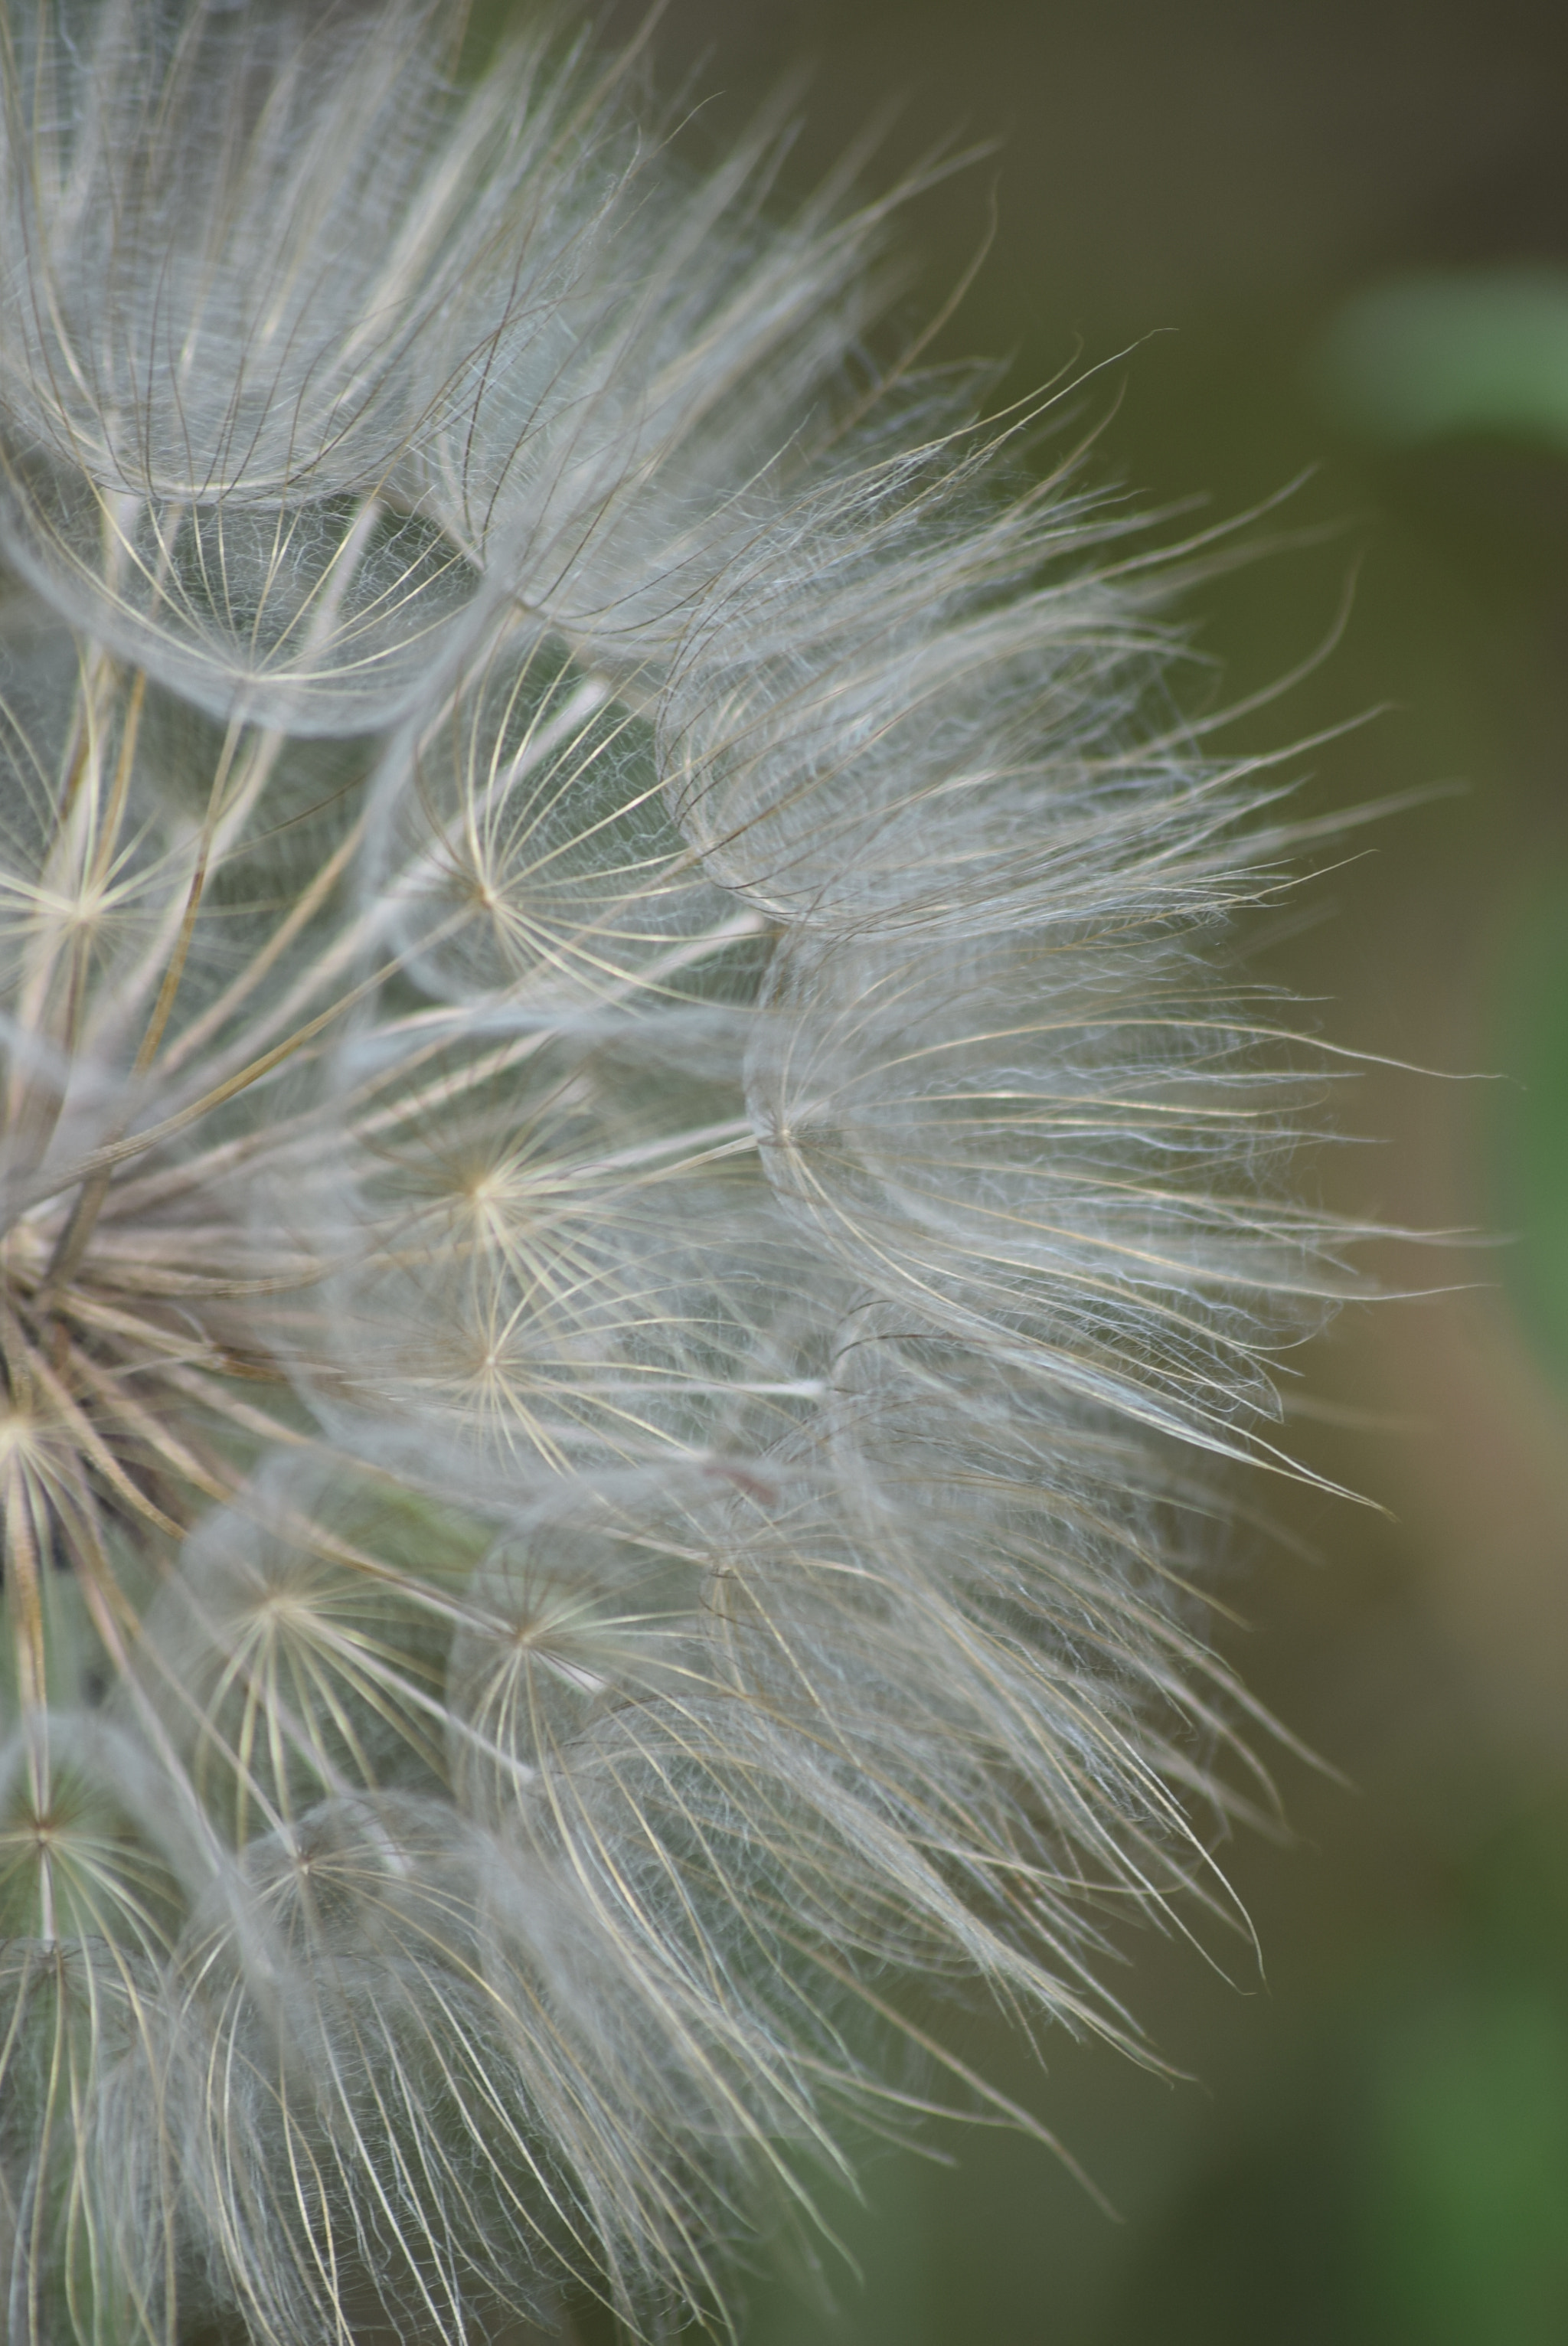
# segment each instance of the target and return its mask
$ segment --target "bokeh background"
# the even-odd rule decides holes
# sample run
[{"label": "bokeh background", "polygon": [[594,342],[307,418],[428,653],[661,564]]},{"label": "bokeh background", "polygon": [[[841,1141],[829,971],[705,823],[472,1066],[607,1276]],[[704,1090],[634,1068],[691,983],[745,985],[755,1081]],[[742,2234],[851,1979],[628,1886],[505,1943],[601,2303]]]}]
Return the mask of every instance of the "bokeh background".
[{"label": "bokeh background", "polygon": [[[1257,558],[1201,585],[1188,603],[1196,693],[1246,698],[1310,660],[1351,596],[1343,634],[1292,689],[1233,729],[1237,752],[1332,734],[1294,760],[1304,814],[1424,792],[1423,803],[1321,849],[1319,878],[1258,932],[1256,965],[1303,994],[1321,1033],[1368,1059],[1334,1104],[1349,1145],[1309,1174],[1338,1209],[1485,1240],[1386,1256],[1387,1280],[1438,1291],[1344,1317],[1302,1367],[1289,1432],[1298,1455],[1374,1504],[1272,1491],[1282,1539],[1237,1535],[1224,1565],[1222,1644],[1268,1705],[1325,1764],[1274,1754],[1289,1837],[1238,1837],[1221,1855],[1257,1938],[1130,1937],[1125,1994],[1176,2077],[1142,2071],[1101,2048],[1047,2041],[1044,2066],[983,2012],[956,2024],[962,2054],[1034,2109],[1117,2210],[1115,2221],[1043,2147],[1000,2132],[936,2128],[930,2149],[874,2157],[820,2276],[782,2246],[753,2280],[746,2346],[1559,2346],[1568,2329],[1568,338],[1557,410],[1551,332],[1523,339],[1533,386],[1401,433],[1397,395],[1379,423],[1342,364],[1345,305],[1414,271],[1532,270],[1546,309],[1568,280],[1568,11],[1548,0],[670,0],[652,36],[658,83],[693,93],[684,141],[716,150],[797,66],[811,67],[789,173],[801,194],[894,102],[864,179],[881,187],[944,141],[996,149],[908,207],[911,319],[938,309],[996,222],[989,250],[932,356],[1008,355],[1003,398],[1083,372],[1078,422],[1103,423],[1091,467],[1153,507],[1193,505],[1176,531],[1270,507],[1243,532]],[[1480,331],[1460,302],[1447,358],[1463,370]],[[1407,351],[1388,377],[1417,403],[1428,361]]]}]

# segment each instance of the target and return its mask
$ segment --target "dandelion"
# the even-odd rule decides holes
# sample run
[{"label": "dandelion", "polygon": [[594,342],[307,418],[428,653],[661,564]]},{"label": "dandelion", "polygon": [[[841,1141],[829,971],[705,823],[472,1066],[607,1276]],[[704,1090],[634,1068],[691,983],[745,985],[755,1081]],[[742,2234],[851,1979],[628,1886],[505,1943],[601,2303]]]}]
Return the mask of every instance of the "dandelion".
[{"label": "dandelion", "polygon": [[921,2101],[883,1984],[891,1973],[980,1984],[1011,2009],[1128,2039],[1094,1966],[1107,1912],[1199,1893],[1244,1702],[1204,1647],[1186,1579],[1211,1503],[1197,1454],[1270,1458],[1274,1351],[1338,1284],[1329,1230],[1276,1193],[1301,1102],[1278,1022],[1205,967],[1204,940],[1270,886],[1286,832],[1163,698],[1153,570],[1067,477],[1010,491],[1006,446],[944,379],[871,374],[882,207],[768,218],[779,134],[767,127],[706,180],[637,135],[626,79],[555,24],[524,24],[464,78],[442,0],[269,8],[148,0],[7,0],[3,21],[0,720],[0,2278],[16,2341],[464,2339],[584,2284],[644,2331],[723,2300],[726,2254],[853,2113],[894,2125]]}]

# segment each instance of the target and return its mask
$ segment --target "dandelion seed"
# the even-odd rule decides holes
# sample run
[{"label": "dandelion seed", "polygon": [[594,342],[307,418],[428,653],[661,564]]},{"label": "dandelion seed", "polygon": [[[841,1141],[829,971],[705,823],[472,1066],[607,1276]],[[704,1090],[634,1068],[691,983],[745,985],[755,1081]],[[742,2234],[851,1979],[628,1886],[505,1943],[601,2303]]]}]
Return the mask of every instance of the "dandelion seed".
[{"label": "dandelion seed", "polygon": [[820,207],[769,225],[769,133],[697,182],[639,141],[618,77],[552,25],[514,33],[470,87],[439,0],[257,10],[158,0],[9,0],[4,10],[0,401],[0,2264],[10,2337],[175,2346],[213,2322],[270,2346],[376,2333],[456,2341],[584,2283],[644,2331],[724,2300],[726,2258],[802,2147],[827,2159],[847,2112],[897,2124],[909,2096],[878,2067],[886,1970],[980,1982],[1007,2005],[1127,2039],[1094,1973],[1102,1906],[1205,1894],[1205,1820],[1246,1806],[1221,1770],[1246,1706],[1203,1647],[1186,1578],[1207,1496],[1184,1454],[1268,1455],[1272,1350],[1342,1287],[1333,1233],[1272,1189],[1299,1112],[1289,1038],[1203,967],[1203,932],[1267,889],[1287,832],[1148,696],[1162,655],[1144,571],[1070,484],[1008,495],[1002,453],[941,382],[857,383],[880,217]]}]

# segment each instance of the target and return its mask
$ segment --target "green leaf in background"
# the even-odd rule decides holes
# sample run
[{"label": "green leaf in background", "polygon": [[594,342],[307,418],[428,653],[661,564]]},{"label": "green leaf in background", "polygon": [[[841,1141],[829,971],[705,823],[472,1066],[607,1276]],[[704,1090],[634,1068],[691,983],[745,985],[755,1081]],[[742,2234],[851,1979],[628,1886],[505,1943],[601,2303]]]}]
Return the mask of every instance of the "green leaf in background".
[{"label": "green leaf in background", "polygon": [[[1312,370],[1319,393],[1337,422],[1359,439],[1399,450],[1469,436],[1507,440],[1568,458],[1568,269],[1517,264],[1483,270],[1408,274],[1359,292],[1340,309],[1315,353]],[[1516,907],[1502,966],[1495,1065],[1517,1086],[1491,1104],[1492,1182],[1497,1224],[1517,1237],[1503,1274],[1537,1349],[1561,1375],[1568,1375],[1568,882],[1562,877]]]},{"label": "green leaf in background", "polygon": [[1161,2229],[1146,2233],[1117,2314],[1093,2335],[1093,2346],[1558,2346],[1568,2331],[1568,1996],[1562,1955],[1568,1922],[1568,1814],[1556,1799],[1506,1821],[1484,1848],[1458,1864],[1420,1929],[1390,1938],[1365,1968],[1347,1971],[1256,2105],[1252,2131],[1169,2201]]},{"label": "green leaf in background", "polygon": [[1419,2341],[1421,2346],[1475,2346],[1490,2338],[1526,2346],[1553,2346],[1568,2311],[1568,2245],[1563,2213],[1568,2205],[1568,2024],[1558,1999],[1495,1988],[1491,1994],[1453,1993],[1404,2015],[1374,2049],[1369,2133],[1358,2212],[1365,2246],[1366,2298],[1386,2324],[1388,2339]]},{"label": "green leaf in background", "polygon": [[1512,1079],[1492,1100],[1493,1187],[1501,1224],[1515,1239],[1503,1259],[1503,1274],[1520,1316],[1539,1352],[1561,1377],[1568,1375],[1568,880],[1561,876],[1531,904],[1520,906],[1512,923],[1510,947],[1502,967],[1496,1062]]},{"label": "green leaf in background", "polygon": [[1481,434],[1513,439],[1568,455],[1568,270],[1516,265],[1472,271],[1411,274],[1392,280],[1354,297],[1339,313],[1319,351],[1314,370],[1321,397],[1337,422],[1356,436],[1383,445],[1411,446],[1451,436]]}]

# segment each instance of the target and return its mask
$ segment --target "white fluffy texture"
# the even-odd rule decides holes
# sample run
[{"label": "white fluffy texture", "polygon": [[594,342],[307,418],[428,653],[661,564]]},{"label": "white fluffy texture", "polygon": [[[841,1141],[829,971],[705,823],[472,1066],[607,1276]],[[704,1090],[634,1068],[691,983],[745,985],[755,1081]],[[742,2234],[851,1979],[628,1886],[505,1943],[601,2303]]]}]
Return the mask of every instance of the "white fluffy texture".
[{"label": "white fluffy texture", "polygon": [[867,395],[876,219],[830,201],[769,226],[770,136],[697,182],[638,144],[616,78],[548,27],[522,29],[463,84],[438,1],[182,10],[156,0],[7,0],[0,250],[0,535],[16,583],[0,614],[0,2276],[12,2340],[168,2345],[215,2320],[274,2346],[374,2334],[456,2341],[583,2282],[648,2329],[721,2297],[725,2251],[850,2107],[892,2121],[920,2096],[883,1991],[894,1971],[981,1983],[1013,2009],[1125,2035],[1092,1971],[1104,1912],[1203,1891],[1242,1698],[1206,1653],[1187,1583],[1210,1505],[1191,1451],[1268,1454],[1272,1351],[1340,1284],[1323,1225],[1271,1195],[1298,1082],[1271,1009],[1217,994],[1201,933],[1266,889],[1279,845],[1245,779],[1207,764],[1161,695],[1145,570],[1108,556],[1119,531],[1059,483],[1009,501],[998,454],[939,382]]}]

